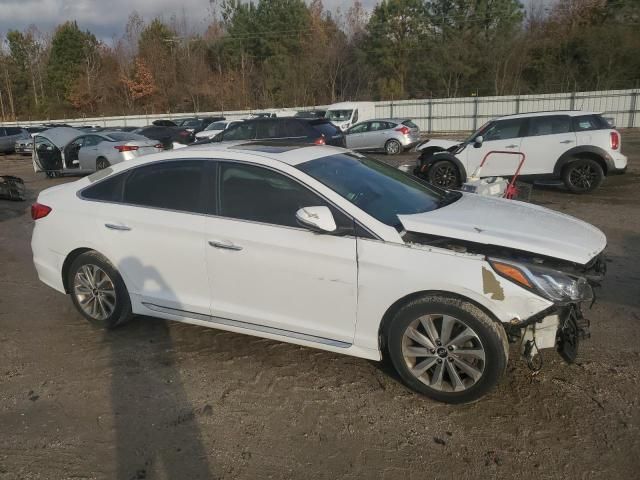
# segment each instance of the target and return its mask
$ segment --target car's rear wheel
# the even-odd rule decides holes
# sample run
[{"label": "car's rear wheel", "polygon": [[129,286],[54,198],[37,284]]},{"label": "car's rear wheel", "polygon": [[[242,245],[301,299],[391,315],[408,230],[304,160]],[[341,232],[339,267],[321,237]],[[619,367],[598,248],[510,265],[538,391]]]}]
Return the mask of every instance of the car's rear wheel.
[{"label": "car's rear wheel", "polygon": [[447,189],[454,188],[458,188],[461,186],[460,173],[458,167],[452,162],[448,160],[435,161],[429,168],[427,174],[427,178],[430,183],[439,187]]},{"label": "car's rear wheel", "polygon": [[402,149],[402,145],[396,140],[390,139],[392,140],[388,140],[385,144],[385,150],[388,155],[395,155],[401,153]]},{"label": "car's rear wheel", "polygon": [[441,296],[425,296],[407,304],[397,312],[386,333],[387,351],[396,370],[406,385],[416,391],[436,400],[448,403],[463,403],[477,400],[491,390],[500,380],[506,368],[508,357],[508,342],[503,327],[475,305],[457,298]]},{"label": "car's rear wheel", "polygon": [[564,168],[562,178],[566,186],[571,192],[580,194],[590,192],[598,188],[604,182],[604,173],[600,164],[592,159],[578,159],[570,163]]},{"label": "car's rear wheel", "polygon": [[108,168],[110,165],[109,161],[106,159],[102,157],[101,157],[97,159],[96,164],[96,170],[102,170]]},{"label": "car's rear wheel", "polygon": [[73,262],[68,272],[67,283],[74,304],[78,311],[91,323],[107,328],[113,328],[127,322],[132,316],[130,297],[121,276],[115,268],[106,258],[94,251],[90,251],[79,255]]}]

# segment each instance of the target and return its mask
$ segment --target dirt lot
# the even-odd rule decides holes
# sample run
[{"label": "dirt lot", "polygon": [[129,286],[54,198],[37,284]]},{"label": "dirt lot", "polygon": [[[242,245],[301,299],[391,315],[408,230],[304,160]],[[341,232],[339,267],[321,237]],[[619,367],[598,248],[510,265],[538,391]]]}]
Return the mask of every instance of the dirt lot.
[{"label": "dirt lot", "polygon": [[[0,479],[133,479],[382,478],[386,479],[483,478],[640,478],[640,134],[623,134],[624,150],[632,159],[629,173],[609,179],[597,193],[578,197],[556,188],[536,188],[535,202],[585,219],[601,228],[609,237],[609,275],[593,310],[586,312],[592,321],[592,340],[583,343],[578,365],[567,366],[554,352],[544,356],[544,370],[533,377],[512,350],[509,372],[497,391],[476,404],[452,407],[421,398],[404,387],[381,364],[231,333],[145,318],[110,333],[94,329],[73,309],[69,299],[38,282],[32,263],[30,243],[32,224],[28,210],[30,202],[12,203],[0,200]],[[49,180],[33,173],[28,158],[0,156],[0,172],[24,177],[32,200],[44,188],[65,180]]]}]

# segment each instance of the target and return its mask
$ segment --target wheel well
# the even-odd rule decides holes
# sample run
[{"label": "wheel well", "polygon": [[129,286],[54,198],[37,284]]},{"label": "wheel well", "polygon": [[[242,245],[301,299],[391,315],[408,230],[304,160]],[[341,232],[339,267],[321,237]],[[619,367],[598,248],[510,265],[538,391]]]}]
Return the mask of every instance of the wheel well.
[{"label": "wheel well", "polygon": [[440,147],[429,147],[421,150],[421,156],[423,155],[428,156],[432,155],[437,152],[445,151],[446,150]]},{"label": "wheel well", "polygon": [[77,257],[86,252],[93,251],[89,248],[77,248],[69,253],[65,259],[63,263],[62,270],[62,279],[64,287],[66,293],[70,293],[68,282],[68,275],[69,269]]},{"label": "wheel well", "polygon": [[565,165],[563,165],[562,169],[563,173],[568,166],[568,165],[577,160],[584,159],[589,159],[593,160],[598,163],[601,167],[605,175],[607,175],[607,165],[605,161],[601,156],[596,153],[588,152],[584,152],[577,154],[573,155],[569,161],[567,161]]},{"label": "wheel well", "polygon": [[435,290],[429,290],[427,291],[421,291],[412,293],[401,298],[391,305],[384,314],[378,330],[378,335],[380,351],[385,355],[386,349],[385,340],[386,336],[386,332],[397,312],[405,305],[419,298],[426,296],[436,295],[459,299],[472,304],[480,309],[496,322],[502,324],[492,312],[482,305],[475,301],[465,296],[450,292]]}]

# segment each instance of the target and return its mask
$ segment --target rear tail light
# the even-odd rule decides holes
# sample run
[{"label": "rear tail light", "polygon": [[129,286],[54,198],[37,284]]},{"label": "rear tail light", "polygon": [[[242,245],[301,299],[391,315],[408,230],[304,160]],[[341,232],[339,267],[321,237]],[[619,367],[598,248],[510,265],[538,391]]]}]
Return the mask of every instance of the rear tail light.
[{"label": "rear tail light", "polygon": [[325,145],[326,143],[324,136],[322,136],[318,138],[313,142],[316,145]]},{"label": "rear tail light", "polygon": [[401,132],[402,135],[407,135],[410,133],[410,129],[409,128],[405,126],[402,126],[394,130]]},{"label": "rear tail light", "polygon": [[611,148],[612,150],[616,150],[618,149],[620,144],[620,140],[619,133],[614,131],[610,133],[610,140]]},{"label": "rear tail light", "polygon": [[52,211],[51,207],[35,202],[37,203],[32,204],[31,209],[31,215],[33,220],[37,220],[41,218],[45,217]]},{"label": "rear tail light", "polygon": [[139,149],[139,147],[138,146],[130,145],[120,145],[113,147],[116,149],[120,152],[135,151]]}]

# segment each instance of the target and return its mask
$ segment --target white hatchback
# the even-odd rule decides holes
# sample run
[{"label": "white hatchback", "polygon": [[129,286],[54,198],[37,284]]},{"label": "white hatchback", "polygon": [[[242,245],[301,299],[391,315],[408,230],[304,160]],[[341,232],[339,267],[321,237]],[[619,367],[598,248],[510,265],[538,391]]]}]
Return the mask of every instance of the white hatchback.
[{"label": "white hatchback", "polygon": [[542,348],[556,348],[569,362],[575,358],[578,339],[588,331],[579,304],[592,299],[591,282],[602,276],[605,237],[597,228],[576,219],[534,205],[440,190],[375,160],[338,148],[319,146],[251,144],[229,146],[202,145],[145,157],[107,168],[81,180],[42,191],[32,209],[35,226],[32,240],[33,258],[40,280],[69,296],[83,317],[109,328],[124,324],[134,313],[238,332],[375,360],[389,358],[406,385],[439,401],[458,403],[480,398],[500,380],[508,361],[508,342],[520,342],[528,361]]}]

